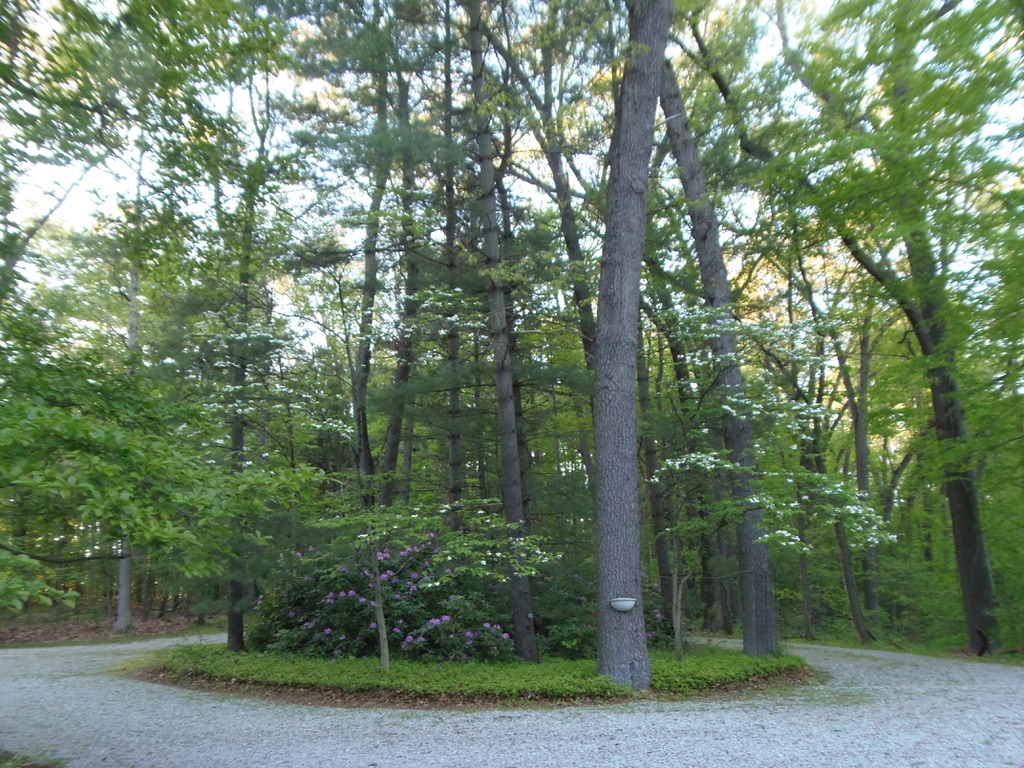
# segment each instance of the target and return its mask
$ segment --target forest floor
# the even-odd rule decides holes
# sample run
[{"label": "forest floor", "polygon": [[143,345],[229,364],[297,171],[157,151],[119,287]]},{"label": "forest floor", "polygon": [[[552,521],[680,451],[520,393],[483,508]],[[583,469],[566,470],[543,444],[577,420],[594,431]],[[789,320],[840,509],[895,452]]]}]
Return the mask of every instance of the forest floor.
[{"label": "forest floor", "polygon": [[128,632],[120,634],[116,632],[114,618],[84,618],[71,612],[48,611],[23,614],[0,622],[0,646],[31,645],[54,643],[95,643],[139,639],[148,637],[196,633],[204,630],[187,616],[179,614],[160,618],[155,617],[133,619],[132,626]]}]

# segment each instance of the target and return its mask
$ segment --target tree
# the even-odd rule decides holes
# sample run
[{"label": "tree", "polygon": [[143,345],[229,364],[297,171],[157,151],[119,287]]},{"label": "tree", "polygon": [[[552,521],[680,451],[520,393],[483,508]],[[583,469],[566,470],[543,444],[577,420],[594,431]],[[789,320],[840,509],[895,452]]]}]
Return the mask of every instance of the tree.
[{"label": "tree", "polygon": [[[466,6],[469,17],[468,40],[472,61],[472,81],[473,103],[476,111],[475,142],[479,172],[480,215],[483,223],[482,244],[488,278],[490,337],[493,355],[500,449],[502,499],[511,537],[521,539],[526,533],[523,480],[515,402],[512,339],[505,299],[505,281],[502,276],[502,266],[494,153],[494,142],[491,131],[484,77],[483,21],[480,0],[474,0]],[[538,661],[529,577],[518,572],[514,564],[510,580],[514,634],[517,653],[524,661]]]},{"label": "tree", "polygon": [[770,560],[761,525],[762,512],[754,494],[753,479],[756,469],[752,431],[735,333],[727,327],[733,304],[726,266],[719,240],[718,221],[709,198],[706,180],[673,69],[667,60],[663,64],[660,97],[671,146],[682,176],[706,305],[718,315],[712,322],[721,327],[712,334],[710,341],[718,370],[716,379],[726,404],[721,426],[723,442],[735,467],[732,482],[733,498],[742,511],[736,527],[741,574],[744,650],[747,655],[760,656],[775,652],[778,646]]},{"label": "tree", "polygon": [[[980,231],[973,226],[971,207],[953,213],[948,206],[961,192],[981,189],[996,181],[998,161],[978,169],[976,158],[984,156],[981,119],[1010,93],[1019,79],[1011,75],[1008,41],[996,32],[1010,11],[1009,4],[993,3],[981,8],[960,8],[954,1],[934,10],[929,3],[917,3],[913,8],[878,5],[876,17],[866,16],[841,3],[825,23],[850,30],[885,19],[896,24],[888,44],[866,52],[861,58],[862,71],[878,83],[876,89],[852,80],[839,85],[832,76],[803,67],[799,53],[788,51],[791,63],[818,99],[824,126],[845,126],[837,144],[829,148],[849,153],[853,145],[873,158],[871,167],[857,171],[846,162],[841,165],[846,177],[839,187],[833,174],[810,186],[825,220],[832,225],[846,249],[903,312],[925,362],[925,378],[930,389],[937,447],[943,470],[942,485],[951,518],[968,641],[973,651],[984,653],[996,628],[994,583],[982,528],[976,470],[964,450],[971,439],[960,385],[952,323],[952,262],[958,252],[978,246]],[[864,183],[872,181],[871,212],[865,209],[866,197],[855,202],[848,197],[854,179]],[[934,64],[950,58],[967,56],[971,66],[952,74]]]},{"label": "tree", "polygon": [[[662,58],[671,17],[669,3],[662,0],[635,0],[626,4],[629,12],[629,47],[616,109],[615,123],[608,155],[609,169],[604,245],[601,266],[595,353],[593,410],[595,450],[595,488],[598,566],[598,671],[616,682],[641,690],[650,686],[650,669],[644,627],[640,541],[639,471],[637,459],[636,368],[641,266],[645,244],[649,169],[655,112],[662,75]],[[611,608],[610,601],[618,596],[637,599],[637,607],[623,612]]]}]

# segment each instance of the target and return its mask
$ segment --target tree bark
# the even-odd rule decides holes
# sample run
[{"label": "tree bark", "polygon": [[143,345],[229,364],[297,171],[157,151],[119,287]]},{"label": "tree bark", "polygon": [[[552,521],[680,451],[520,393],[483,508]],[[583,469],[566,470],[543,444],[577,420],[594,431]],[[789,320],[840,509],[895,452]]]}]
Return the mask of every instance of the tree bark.
[{"label": "tree bark", "polygon": [[[649,167],[663,53],[671,18],[671,3],[664,0],[634,0],[628,3],[630,49],[618,100],[610,148],[605,239],[601,262],[595,356],[595,386],[593,400],[598,578],[598,673],[640,691],[650,686],[650,665],[647,653],[642,598],[641,537],[636,407],[637,392],[636,365],[641,270],[646,231]],[[610,608],[610,600],[616,597],[636,598],[636,607],[623,613]]]},{"label": "tree bark", "polygon": [[[723,442],[735,467],[732,486],[734,498],[745,509],[737,525],[737,546],[741,572],[741,595],[743,610],[744,651],[747,655],[758,656],[775,652],[778,644],[770,562],[761,524],[763,512],[753,500],[752,478],[755,468],[751,423],[747,417],[738,413],[746,399],[744,380],[739,364],[735,334],[723,328],[711,337],[711,347],[719,368],[717,386],[722,396],[734,406],[724,413],[722,421]],[[718,221],[707,195],[707,187],[698,153],[675,75],[670,64],[666,61],[662,64],[661,101],[671,148],[681,174],[706,303],[724,315],[716,322],[723,323],[733,304],[724,260],[719,240]]]},{"label": "tree bark", "polygon": [[[508,328],[501,254],[493,139],[484,89],[483,26],[480,0],[471,0],[466,6],[469,19],[468,36],[472,65],[472,89],[476,114],[475,120],[477,161],[480,187],[479,205],[483,224],[483,248],[489,284],[488,291],[491,341],[497,402],[502,494],[505,517],[511,538],[520,538],[526,534],[526,523],[516,413],[510,332]],[[536,662],[538,657],[529,577],[518,572],[514,562],[511,567],[510,583],[515,651],[525,661]]]},{"label": "tree bark", "polygon": [[[461,338],[457,309],[453,306],[446,331],[446,367],[449,378],[446,412],[448,452],[448,476],[445,490],[446,522],[451,529],[458,530],[461,526],[460,504],[463,494],[462,400],[462,391],[459,381],[461,365]],[[456,171],[453,160],[455,143],[454,126],[454,110],[453,58],[454,44],[450,0],[445,1],[444,104],[443,126],[446,158],[443,169],[444,230],[444,249],[448,288],[454,298],[459,270],[457,241],[458,233],[458,213],[456,209]]]},{"label": "tree bark", "polygon": [[[670,536],[667,530],[665,504],[661,486],[657,479],[658,462],[657,443],[650,435],[644,434],[641,440],[644,462],[644,476],[650,512],[653,540],[662,604],[666,616],[674,619],[673,581],[669,542]],[[650,391],[649,370],[645,356],[641,354],[637,358],[637,376],[640,413],[645,420],[649,418],[652,412]]]}]

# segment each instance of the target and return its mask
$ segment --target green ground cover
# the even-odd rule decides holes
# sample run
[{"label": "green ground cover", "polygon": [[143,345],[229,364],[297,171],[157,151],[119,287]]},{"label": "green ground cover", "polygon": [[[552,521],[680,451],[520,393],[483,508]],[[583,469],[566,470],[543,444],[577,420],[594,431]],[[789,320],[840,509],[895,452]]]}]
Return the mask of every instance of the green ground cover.
[{"label": "green ground cover", "polygon": [[[194,646],[169,649],[147,658],[168,678],[178,680],[195,679],[280,688],[328,689],[351,695],[386,693],[410,699],[450,698],[487,699],[510,703],[537,701],[561,702],[626,700],[636,695],[632,691],[597,674],[595,661],[552,659],[539,664],[511,663],[423,663],[398,660],[387,670],[382,670],[374,658],[328,660],[272,653],[231,653],[220,647]],[[737,651],[706,645],[693,646],[681,659],[668,652],[652,652],[652,695],[690,695],[703,692],[761,684],[805,673],[809,670],[803,659],[790,655],[750,658]]]}]

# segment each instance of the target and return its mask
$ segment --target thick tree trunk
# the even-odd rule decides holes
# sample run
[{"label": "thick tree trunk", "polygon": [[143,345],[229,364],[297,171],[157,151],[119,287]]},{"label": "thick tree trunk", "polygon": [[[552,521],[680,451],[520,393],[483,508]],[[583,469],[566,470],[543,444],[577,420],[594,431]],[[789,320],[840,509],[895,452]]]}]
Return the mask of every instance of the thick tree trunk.
[{"label": "thick tree trunk", "polygon": [[[519,538],[525,535],[526,522],[517,426],[510,332],[508,328],[500,244],[493,139],[489,124],[484,86],[483,37],[480,0],[473,0],[465,5],[469,19],[468,32],[472,66],[472,89],[476,111],[476,144],[480,189],[480,212],[483,222],[483,246],[489,283],[490,336],[493,358],[497,405],[503,506],[511,538]],[[527,661],[536,662],[538,657],[529,577],[519,573],[514,563],[511,567],[510,582],[515,649],[518,656]]]},{"label": "thick tree trunk", "polygon": [[[637,392],[636,365],[641,270],[646,233],[649,168],[662,59],[671,15],[671,3],[664,0],[635,0],[629,3],[629,51],[617,106],[610,148],[605,239],[600,272],[593,406],[594,428],[598,579],[598,673],[639,690],[650,686],[650,666],[646,645],[642,597],[641,528],[636,407]],[[636,608],[622,612],[610,608],[610,601],[618,596],[636,599]]]},{"label": "thick tree trunk", "polygon": [[[733,495],[745,511],[737,525],[737,546],[741,572],[741,595],[743,611],[744,653],[757,657],[777,650],[777,633],[769,556],[761,525],[763,513],[759,505],[750,501],[754,498],[751,481],[755,466],[751,426],[748,418],[736,414],[746,400],[743,376],[739,365],[735,335],[724,329],[711,338],[711,345],[719,370],[717,385],[723,398],[733,405],[722,419],[723,439],[731,460],[739,469],[734,473]],[[719,240],[718,221],[707,195],[707,187],[696,146],[674,72],[667,60],[662,66],[661,101],[670,144],[682,178],[706,303],[724,314],[730,312],[732,301],[726,267]]]}]

